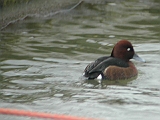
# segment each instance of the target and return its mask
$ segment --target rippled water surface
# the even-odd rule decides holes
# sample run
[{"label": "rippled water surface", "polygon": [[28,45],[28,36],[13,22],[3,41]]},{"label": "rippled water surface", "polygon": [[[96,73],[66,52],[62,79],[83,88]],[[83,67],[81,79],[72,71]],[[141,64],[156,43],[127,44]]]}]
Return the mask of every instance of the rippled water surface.
[{"label": "rippled water surface", "polygon": [[[57,14],[46,17],[29,17],[22,21],[19,21],[10,25],[1,31],[0,36],[0,78],[1,82],[0,87],[0,107],[20,109],[63,114],[83,117],[102,118],[108,120],[160,120],[160,73],[159,75],[160,66],[160,2],[155,0],[136,0],[128,1],[122,0],[114,3],[106,2],[97,2],[93,3],[89,2],[84,2],[80,5],[72,10],[60,12]],[[111,83],[109,82],[100,83],[96,81],[89,82],[85,82],[80,79],[83,71],[87,64],[101,56],[110,54],[114,44],[121,39],[127,39],[133,43],[136,52],[148,62],[144,63],[140,63],[133,60],[139,72],[139,76],[132,80]],[[31,119],[33,118],[21,117],[17,117],[0,115],[0,119],[10,120],[14,119],[18,120],[23,119]]]}]

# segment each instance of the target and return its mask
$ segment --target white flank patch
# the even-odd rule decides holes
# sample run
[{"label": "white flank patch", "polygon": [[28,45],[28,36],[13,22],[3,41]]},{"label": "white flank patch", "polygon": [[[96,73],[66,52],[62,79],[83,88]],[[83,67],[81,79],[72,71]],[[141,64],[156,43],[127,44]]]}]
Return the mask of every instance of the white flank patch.
[{"label": "white flank patch", "polygon": [[101,80],[102,79],[102,75],[100,74],[97,78],[97,79]]}]

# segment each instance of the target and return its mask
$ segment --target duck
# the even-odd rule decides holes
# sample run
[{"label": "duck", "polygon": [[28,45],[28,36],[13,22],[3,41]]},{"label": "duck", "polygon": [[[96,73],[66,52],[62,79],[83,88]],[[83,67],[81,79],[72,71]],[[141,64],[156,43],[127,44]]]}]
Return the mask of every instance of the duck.
[{"label": "duck", "polygon": [[99,58],[93,62],[89,63],[86,68],[85,68],[83,73],[83,77],[85,77],[85,79],[92,80],[96,79],[107,80],[118,80],[129,79],[135,77],[137,77],[138,73],[138,71],[134,64],[133,63],[130,59],[134,59],[141,62],[145,62],[145,60],[138,56],[135,52],[132,43],[127,40],[121,40],[117,42],[113,48],[110,56],[104,56]]}]

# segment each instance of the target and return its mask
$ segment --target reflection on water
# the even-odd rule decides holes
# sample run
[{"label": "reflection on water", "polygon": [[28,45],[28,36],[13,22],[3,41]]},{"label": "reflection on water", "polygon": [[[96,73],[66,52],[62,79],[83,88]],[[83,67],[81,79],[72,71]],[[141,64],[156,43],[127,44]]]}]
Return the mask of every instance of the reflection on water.
[{"label": "reflection on water", "polygon": [[[0,33],[0,77],[1,81],[0,88],[0,107],[4,107],[24,109],[47,112],[89,117],[98,118],[102,118],[110,120],[137,119],[141,120],[142,119],[148,120],[152,119],[157,120],[159,119],[160,105],[159,99],[160,95],[160,77],[159,70],[160,66],[159,62],[160,56],[159,40],[160,36],[159,32],[160,28],[159,13],[159,2],[154,2],[149,0],[145,1],[139,1],[135,0],[134,2],[125,1],[121,1],[113,3],[98,3],[84,2],[79,6],[73,10],[44,18],[29,17],[22,21],[10,25]],[[139,72],[139,76],[132,80],[117,82],[102,82],[97,81],[87,82],[80,80],[83,71],[87,64],[99,57],[110,53],[114,44],[121,39],[128,39],[133,43],[136,52],[148,62],[144,63],[134,62]],[[5,116],[6,119],[14,119],[11,117]],[[18,120],[22,118],[14,118]]]}]

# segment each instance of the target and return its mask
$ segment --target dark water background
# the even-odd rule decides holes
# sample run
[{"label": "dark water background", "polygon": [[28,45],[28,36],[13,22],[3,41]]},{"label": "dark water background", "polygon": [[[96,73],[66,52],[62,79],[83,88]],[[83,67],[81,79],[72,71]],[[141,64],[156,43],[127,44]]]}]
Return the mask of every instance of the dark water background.
[{"label": "dark water background", "polygon": [[[57,14],[52,13],[43,17],[29,17],[8,26],[0,32],[0,107],[12,108],[62,114],[85,117],[102,118],[108,120],[160,120],[160,114],[160,58],[160,1],[156,0],[122,0],[114,2],[83,2],[78,6],[71,10],[66,10]],[[82,81],[80,78],[86,65],[99,57],[105,55],[109,55],[115,43],[122,39],[127,39],[133,43],[136,52],[148,62],[144,63],[134,62],[139,72],[139,76],[132,80],[119,83],[104,83],[100,84],[95,81],[87,83]],[[0,115],[0,119],[6,120],[10,120],[14,119],[19,120],[24,119],[28,120],[34,118],[8,116],[4,115]]]}]

